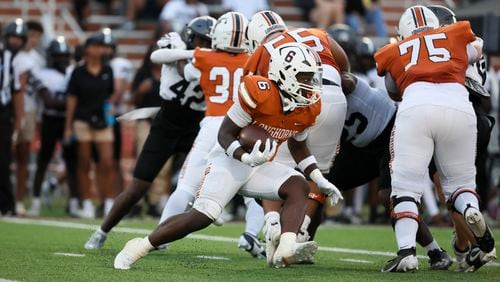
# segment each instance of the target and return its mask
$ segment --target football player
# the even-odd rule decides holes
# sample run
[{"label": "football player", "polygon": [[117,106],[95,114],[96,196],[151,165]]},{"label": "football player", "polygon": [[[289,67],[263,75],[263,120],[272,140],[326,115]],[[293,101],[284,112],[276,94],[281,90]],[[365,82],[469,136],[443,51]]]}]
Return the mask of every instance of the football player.
[{"label": "football player", "polygon": [[[320,95],[321,83],[317,76],[321,74],[321,64],[316,54],[308,47],[299,43],[289,43],[281,46],[274,50],[271,56],[269,79],[261,76],[250,75],[245,77],[239,87],[239,101],[233,105],[225,117],[218,134],[218,143],[210,153],[206,174],[192,209],[188,212],[171,217],[146,238],[136,238],[128,242],[120,253],[115,257],[114,267],[118,269],[126,269],[157,246],[180,239],[193,232],[205,228],[218,218],[226,204],[238,193],[247,196],[275,200],[285,200],[281,215],[282,226],[279,246],[274,253],[273,262],[276,267],[282,267],[312,257],[317,248],[316,242],[297,243],[297,234],[305,214],[305,204],[309,188],[302,174],[289,167],[272,160],[279,143],[289,140],[289,147],[297,162],[302,163],[311,156],[306,144],[308,128],[314,123],[321,109]],[[272,138],[265,140],[265,148],[261,148],[261,140],[256,141],[252,150],[246,151],[237,139],[241,129],[251,124],[257,124],[266,130]],[[334,186],[323,177],[315,162],[308,162],[308,166],[301,166],[304,174],[309,176],[325,194],[332,195],[337,201],[340,193]]]},{"label": "football player", "polygon": [[[377,178],[379,187],[379,196],[387,207],[389,207],[391,182],[389,167],[390,154],[389,149],[390,137],[393,127],[396,114],[396,105],[388,96],[386,90],[370,87],[366,81],[350,73],[342,73],[342,87],[347,99],[347,116],[339,152],[335,159],[333,166],[327,178],[343,192],[348,191]],[[452,262],[449,256],[434,239],[428,227],[424,221],[420,221],[416,237],[416,241],[428,251],[430,269],[437,270],[448,269]]]},{"label": "football player", "polygon": [[378,74],[386,77],[386,85],[390,96],[396,100],[401,100],[391,138],[391,160],[390,164],[392,188],[391,197],[392,210],[391,214],[395,222],[394,228],[399,249],[397,257],[390,261],[381,271],[386,272],[401,272],[414,271],[419,268],[415,248],[415,239],[419,219],[417,204],[422,194],[423,179],[428,172],[428,166],[433,156],[435,161],[445,196],[453,208],[464,217],[466,223],[476,238],[480,247],[478,255],[484,263],[497,257],[492,234],[479,210],[477,197],[475,191],[475,170],[474,161],[476,137],[476,118],[466,90],[464,86],[466,69],[469,63],[477,61],[481,55],[482,41],[476,38],[468,22],[460,22],[440,28],[438,19],[428,8],[421,6],[412,6],[405,11],[399,21],[399,41],[386,46],[375,54]]},{"label": "football player", "polygon": [[[494,124],[494,118],[487,114],[490,103],[491,104],[489,92],[485,90],[486,76],[486,60],[483,54],[479,60],[473,64],[468,66],[466,73],[465,86],[469,93],[469,99],[472,103],[476,115],[477,123],[477,148],[475,162],[477,172],[476,179],[477,189],[479,193],[488,191],[488,184],[486,172],[486,160],[488,156],[487,148],[490,138],[490,134]],[[479,256],[474,256],[481,251],[474,237],[465,224],[463,217],[452,209],[450,211],[455,225],[456,233],[452,244],[456,257],[459,271],[474,271],[481,267],[484,263]],[[449,9],[443,6],[437,5],[427,6],[437,17],[441,26],[449,25],[456,23],[456,18],[454,13]],[[471,260],[472,256],[477,259]]]},{"label": "football player", "polygon": [[[344,51],[323,29],[307,29],[301,28],[293,30],[288,30],[284,22],[279,15],[271,11],[263,11],[254,15],[249,23],[246,33],[246,38],[250,49],[253,53],[245,67],[245,73],[267,76],[270,68],[270,54],[278,47],[289,42],[299,42],[307,45],[318,54],[322,63],[323,73],[322,81],[323,85],[321,114],[309,133],[308,146],[311,150],[312,156],[303,165],[318,160],[318,166],[322,173],[327,173],[331,166],[342,131],[346,112],[346,99],[341,89],[340,71],[348,71],[349,65],[347,57]],[[307,215],[301,228],[301,235],[299,239],[303,241],[314,237],[315,231],[321,220],[322,208],[325,198],[313,185],[309,198]],[[266,213],[266,220],[265,229],[268,252],[274,250],[279,236],[272,236],[268,234],[279,234],[279,210],[281,203],[263,202]],[[296,167],[297,165],[289,151],[287,146],[281,146],[275,160],[291,167]]]},{"label": "football player", "polygon": [[[199,130],[199,123],[203,117],[205,107],[202,94],[198,85],[187,81],[178,74],[176,66],[164,64],[162,68],[160,95],[163,100],[160,111],[156,114],[149,134],[137,161],[134,173],[134,179],[130,187],[120,194],[115,200],[112,208],[102,224],[91,236],[85,244],[85,249],[98,249],[102,247],[107,237],[108,232],[121,221],[138,201],[143,197],[150,187],[152,182],[169,158],[176,153],[181,152],[188,153]],[[210,37],[210,29],[193,29],[195,46],[209,48],[211,44]],[[161,41],[159,47],[175,49],[186,49],[185,42],[178,41],[173,44],[169,42],[164,46]],[[212,19],[199,18],[196,20],[212,22]]]},{"label": "football player", "polygon": [[[190,152],[187,157],[180,174],[176,190],[170,197],[163,211],[160,223],[177,214],[184,212],[194,200],[196,192],[200,186],[205,172],[207,161],[206,157],[217,141],[217,133],[226,113],[237,98],[237,93],[243,72],[243,67],[248,58],[243,36],[248,21],[241,13],[230,12],[221,16],[215,23],[211,34],[212,42],[212,49],[203,49],[197,48],[191,52],[191,64],[186,60],[181,60],[177,62],[180,75],[185,77],[187,81],[200,81],[201,89],[205,98],[206,108],[205,118],[200,123],[201,128]],[[238,245],[255,257],[264,258],[265,254],[264,248],[260,245],[257,236],[263,224],[264,217],[262,208],[258,205],[254,199],[245,197],[245,203],[247,207],[245,232],[240,238]],[[161,49],[152,54],[153,62],[158,63],[169,63],[174,50]],[[175,40],[173,37],[168,40]]]}]

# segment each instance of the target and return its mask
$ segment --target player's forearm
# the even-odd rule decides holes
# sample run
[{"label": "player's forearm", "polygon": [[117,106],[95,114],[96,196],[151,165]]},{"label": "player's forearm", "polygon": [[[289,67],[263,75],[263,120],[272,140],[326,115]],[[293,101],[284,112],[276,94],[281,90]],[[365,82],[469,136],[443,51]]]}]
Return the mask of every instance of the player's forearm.
[{"label": "player's forearm", "polygon": [[232,157],[236,159],[241,160],[241,156],[247,152],[242,148],[237,139],[237,137],[242,128],[237,125],[227,116],[226,116],[223,121],[219,130],[218,135],[218,141],[222,148]]},{"label": "player's forearm", "polygon": [[152,53],[150,58],[153,63],[162,64],[166,64],[176,62],[180,60],[185,60],[189,59],[193,57],[194,51],[192,50],[187,50],[167,49],[158,49]]},{"label": "player's forearm", "polygon": [[293,158],[297,164],[299,168],[305,175],[309,176],[312,171],[318,168],[314,157],[307,146],[306,141],[307,139],[303,141],[298,141],[293,138],[289,138],[287,142],[291,154]]}]

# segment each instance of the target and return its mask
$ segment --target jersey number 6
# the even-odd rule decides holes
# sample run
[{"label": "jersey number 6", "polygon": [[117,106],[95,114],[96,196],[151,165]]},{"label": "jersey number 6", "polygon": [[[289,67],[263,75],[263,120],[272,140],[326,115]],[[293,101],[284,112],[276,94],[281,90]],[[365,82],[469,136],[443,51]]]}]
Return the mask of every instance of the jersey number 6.
[{"label": "jersey number 6", "polygon": [[[444,62],[449,61],[451,56],[449,51],[444,48],[436,48],[434,45],[434,40],[442,40],[447,38],[445,33],[440,33],[434,34],[427,35],[423,37],[428,53],[430,61],[435,62]],[[412,47],[411,57],[410,62],[405,66],[404,70],[407,71],[411,67],[418,64],[418,59],[420,55],[421,38],[415,38],[399,45],[400,55],[404,55],[408,53],[408,49]]]}]

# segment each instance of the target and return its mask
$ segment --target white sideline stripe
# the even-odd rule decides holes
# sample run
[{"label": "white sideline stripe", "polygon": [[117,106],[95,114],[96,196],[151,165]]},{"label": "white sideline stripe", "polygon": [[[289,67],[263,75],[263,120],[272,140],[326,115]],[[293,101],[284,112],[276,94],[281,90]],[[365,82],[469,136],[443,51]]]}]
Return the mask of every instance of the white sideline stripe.
[{"label": "white sideline stripe", "polygon": [[338,260],[341,260],[339,261],[350,262],[357,263],[370,264],[374,262],[372,261],[362,260],[352,259],[346,258],[342,258]]},{"label": "white sideline stripe", "polygon": [[17,282],[20,280],[12,280],[1,278],[0,277],[0,282]]},{"label": "white sideline stripe", "polygon": [[201,259],[219,260],[228,260],[228,261],[232,259],[226,258],[228,257],[214,256],[199,255],[195,257]]},{"label": "white sideline stripe", "polygon": [[62,256],[75,257],[85,257],[85,254],[71,253],[65,253],[59,252],[55,252],[54,255]]},{"label": "white sideline stripe", "polygon": [[[56,227],[90,230],[96,230],[99,226],[95,225],[62,221],[50,220],[39,220],[22,218],[6,217],[2,217],[0,221],[10,223],[29,225],[36,225]],[[393,257],[397,254],[392,252],[375,251],[356,249],[332,247],[319,247],[318,249],[322,251],[342,253],[357,254]],[[239,239],[234,238],[219,236],[195,234],[190,234],[186,238],[212,241],[236,243]],[[149,235],[152,231],[147,229],[134,228],[116,227],[113,232],[132,234]],[[500,267],[500,263],[496,262],[490,262],[485,266],[491,266]],[[418,259],[428,259],[428,256],[418,255]]]}]

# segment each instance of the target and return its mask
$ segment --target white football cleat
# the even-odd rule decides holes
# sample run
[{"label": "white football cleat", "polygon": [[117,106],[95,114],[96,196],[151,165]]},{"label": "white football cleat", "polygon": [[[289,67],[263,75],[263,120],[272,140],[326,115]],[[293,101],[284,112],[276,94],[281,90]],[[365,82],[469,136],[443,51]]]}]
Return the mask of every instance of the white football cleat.
[{"label": "white football cleat", "polygon": [[262,259],[266,258],[266,254],[265,249],[260,243],[257,237],[249,233],[245,232],[240,237],[238,243],[238,248],[239,248],[247,252],[254,257],[258,259]]},{"label": "white football cleat", "polygon": [[115,258],[114,263],[114,268],[116,269],[127,270],[131,268],[131,266],[141,258],[147,255],[154,247],[150,243],[147,237],[143,238],[135,238],[127,242],[124,248],[119,252]]},{"label": "white football cleat", "polygon": [[398,250],[397,257],[389,261],[388,261],[387,265],[382,268],[380,272],[413,272],[418,270],[418,260],[416,256],[416,252],[415,248],[410,248],[406,249]]},{"label": "white football cleat", "polygon": [[312,261],[315,254],[318,248],[317,242],[311,241],[307,241],[309,242],[288,244],[280,243],[274,254],[273,263],[276,268],[281,268],[286,267],[292,264],[296,264],[300,263],[304,261]]},{"label": "white football cleat", "polygon": [[107,234],[100,230],[100,228],[94,232],[85,244],[84,247],[84,248],[88,250],[101,249],[103,246],[107,238]]},{"label": "white football cleat", "polygon": [[265,237],[266,243],[266,251],[265,249],[266,254],[267,262],[269,266],[273,266],[273,260],[274,254],[278,246],[280,241],[281,227],[279,221],[272,222],[266,221],[266,223],[263,228],[263,232]]}]

